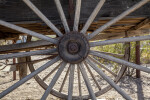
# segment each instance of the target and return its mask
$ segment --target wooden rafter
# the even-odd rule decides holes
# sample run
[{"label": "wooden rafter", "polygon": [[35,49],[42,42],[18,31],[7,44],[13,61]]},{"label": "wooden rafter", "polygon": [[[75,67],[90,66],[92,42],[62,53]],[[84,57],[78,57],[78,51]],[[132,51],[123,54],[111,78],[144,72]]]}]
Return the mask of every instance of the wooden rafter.
[{"label": "wooden rafter", "polygon": [[146,30],[133,30],[135,31],[131,30],[133,31],[128,31],[126,35],[126,32],[116,33],[109,33],[105,34],[105,33],[97,36],[92,39],[93,40],[98,40],[111,39],[115,39],[119,38],[124,37],[127,35],[129,36],[127,37],[137,36],[141,36],[145,34],[149,34],[150,32],[150,30],[148,29],[144,29]]},{"label": "wooden rafter", "polygon": [[146,18],[146,19],[142,21],[135,26],[131,27],[128,31],[137,30],[150,23],[150,18]]},{"label": "wooden rafter", "polygon": [[[138,36],[142,35],[147,34],[150,32],[148,29],[142,30],[140,30],[141,28],[150,23],[150,18],[148,18],[150,17],[146,18],[141,21],[135,25],[130,28],[126,30],[124,30],[125,32],[121,32],[117,33],[119,32],[113,33],[107,33],[99,35],[93,38],[92,40],[96,40],[109,39],[114,39],[122,37],[125,37],[126,36],[126,32],[127,34],[129,37],[134,36]],[[110,29],[109,27],[108,31]]]}]

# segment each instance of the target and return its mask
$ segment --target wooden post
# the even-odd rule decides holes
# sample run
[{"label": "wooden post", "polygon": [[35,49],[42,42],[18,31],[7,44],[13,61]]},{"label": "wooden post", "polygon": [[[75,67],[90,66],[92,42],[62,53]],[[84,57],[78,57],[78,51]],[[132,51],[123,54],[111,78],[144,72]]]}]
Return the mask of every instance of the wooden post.
[{"label": "wooden post", "polygon": [[[13,80],[16,80],[16,71],[13,71]],[[14,57],[13,59],[13,64],[17,63],[16,62],[16,59]]]},{"label": "wooden post", "polygon": [[[131,44],[130,42],[126,42],[125,45],[125,51],[124,56],[124,60],[129,61],[130,61],[130,54],[131,46],[130,48]],[[129,76],[130,72],[128,65],[127,67],[127,71],[128,69],[127,73]],[[125,38],[128,37],[128,33],[126,31],[125,34]],[[123,67],[126,67],[124,64]]]},{"label": "wooden post", "polygon": [[[27,65],[28,64],[25,63],[17,65],[19,70],[19,74],[20,80],[26,76],[27,76]],[[16,58],[18,59],[18,63],[25,62],[26,62],[26,57],[22,57],[20,58]]]},{"label": "wooden post", "polygon": [[[130,48],[131,50],[130,45],[131,47],[130,42],[126,42],[128,43],[125,43],[125,49],[124,60],[129,61],[130,61]],[[128,65],[127,67],[128,71],[127,74],[130,75],[130,71]],[[125,68],[125,65],[124,66]]]},{"label": "wooden post", "polygon": [[[13,80],[16,80],[16,71],[13,71]],[[16,58],[13,58],[13,64],[17,63],[16,62]],[[16,42],[16,40],[13,40],[13,44],[17,43]]]},{"label": "wooden post", "polygon": [[[136,64],[140,65],[140,41],[136,41]],[[140,78],[140,70],[136,70],[136,78]]]},{"label": "wooden post", "polygon": [[[19,76],[20,80],[26,76],[27,76],[27,63],[23,63],[22,62],[27,62],[27,61],[26,57],[19,57],[21,58],[17,58],[18,62],[19,63],[21,63],[23,64],[18,64],[17,66],[19,71]],[[25,39],[24,35],[23,37],[22,35],[22,41],[23,43],[28,41],[29,38]],[[31,36],[30,35],[30,37],[31,37]]]}]

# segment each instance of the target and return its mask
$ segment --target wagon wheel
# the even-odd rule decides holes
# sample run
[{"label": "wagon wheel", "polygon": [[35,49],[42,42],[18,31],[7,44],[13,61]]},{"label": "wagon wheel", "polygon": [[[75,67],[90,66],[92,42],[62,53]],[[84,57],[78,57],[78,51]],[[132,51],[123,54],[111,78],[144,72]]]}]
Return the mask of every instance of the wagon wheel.
[{"label": "wagon wheel", "polygon": [[[99,95],[104,93],[112,87],[126,99],[131,100],[131,98],[123,91],[120,88],[115,82],[117,82],[121,77],[125,70],[126,69],[121,69],[120,73],[116,76],[115,76],[114,80],[113,80],[104,73],[101,69],[102,68],[98,68],[99,62],[95,61],[96,60],[92,57],[95,56],[112,61],[117,63],[137,69],[145,72],[150,73],[150,69],[129,62],[112,56],[110,56],[106,53],[90,50],[91,47],[93,47],[112,44],[117,43],[123,43],[127,42],[136,41],[149,40],[150,36],[130,37],[128,38],[109,40],[95,42],[91,42],[90,39],[91,39],[113,24],[120,20],[126,16],[142,6],[148,2],[150,1],[148,0],[142,0],[138,3],[104,25],[96,30],[92,33],[88,35],[86,34],[89,27],[95,18],[105,1],[106,0],[100,0],[100,1],[94,10],[81,31],[78,30],[80,16],[81,0],[77,0],[76,5],[75,17],[73,31],[70,31],[69,27],[66,20],[61,4],[59,0],[54,0],[62,21],[63,27],[64,25],[65,34],[63,34],[52,24],[50,20],[45,17],[36,7],[31,1],[27,0],[23,0],[47,25],[48,25],[59,37],[60,38],[51,38],[47,36],[29,30],[15,25],[4,21],[0,20],[0,25],[22,32],[27,34],[47,41],[52,43],[52,44],[56,45],[54,48],[50,49],[34,51],[19,53],[4,55],[0,55],[0,60],[5,59],[19,57],[48,54],[51,55],[58,55],[55,57],[53,56],[52,59],[47,62],[47,63],[40,67],[35,70],[32,64],[29,64],[31,69],[32,73],[27,76],[9,88],[4,91],[0,94],[0,98],[4,97],[6,95],[30,79],[35,76],[35,79],[39,82],[41,86],[45,88],[46,90],[43,96],[42,95],[42,100],[45,100],[49,94],[50,93],[58,97],[67,99],[68,98],[69,100],[74,99],[86,99],[90,98],[94,100],[96,100],[96,96],[100,96]],[[93,76],[91,69],[101,76],[104,80],[110,84],[106,89],[100,89],[97,91],[93,91],[93,89],[90,83],[91,82],[88,77],[86,70],[88,70],[91,75],[92,76]],[[68,67],[69,80],[68,93],[66,94],[62,93],[57,90],[53,89],[54,86],[59,77],[61,77],[61,74],[67,65],[68,65],[67,69]],[[46,69],[50,66],[54,65],[56,62],[59,63],[55,68],[57,71],[54,75],[54,76],[49,85],[46,84],[38,75],[38,74]],[[79,92],[79,96],[74,96],[73,94],[74,76],[75,68],[77,68],[78,76]],[[89,93],[89,95],[82,95],[81,88],[81,80],[80,75],[82,75],[84,81],[86,86]],[[97,81],[92,77],[95,82],[97,85],[97,87],[99,87]],[[32,60],[28,57],[28,61]],[[126,67],[121,67],[124,68]]]},{"label": "wagon wheel", "polygon": [[[57,70],[60,65],[59,63],[58,65],[53,67],[53,69],[51,65],[51,69],[47,69],[46,71],[42,72],[41,71],[41,75],[36,75],[35,79],[39,84],[42,87],[46,90],[48,86],[48,84],[53,73]],[[56,89],[54,88],[53,87],[52,94],[60,98],[66,99],[68,97],[67,95],[67,91],[63,91],[63,88],[66,87],[67,87],[65,83],[67,83],[67,78],[69,75],[70,71],[72,72],[70,68],[70,66],[68,67],[66,67],[66,73],[64,70],[65,76],[62,76],[63,81],[57,80],[60,82],[61,82],[59,87],[61,87]],[[111,75],[108,76],[111,77],[115,82],[116,83],[118,82],[124,73],[126,69],[126,66],[122,66],[122,67],[118,73],[119,74],[117,74],[110,69],[109,69],[95,59],[93,59],[93,58],[89,56],[89,57],[96,65],[101,67],[105,70],[109,72]],[[112,87],[109,85],[105,87],[99,86],[102,85],[97,82],[98,81],[95,77],[95,75],[91,70],[86,62],[84,62],[85,64],[86,69],[87,67],[87,73],[88,71],[90,75],[92,76],[87,78],[92,78],[94,80],[95,84],[98,89],[96,93],[97,96],[101,95],[105,93],[111,89]],[[84,80],[78,78],[78,80],[74,79],[74,81],[78,81],[78,84],[79,86],[82,85],[81,87],[78,88],[77,91],[78,89],[80,94],[79,98],[85,99],[89,98],[89,96],[84,94],[84,96],[83,94],[81,98],[82,91],[83,90],[81,90],[83,85],[81,84]],[[31,72],[34,72],[39,66],[40,68],[40,63],[42,63],[40,60],[40,62],[36,63],[30,63],[28,64],[29,66],[29,70],[30,68]],[[27,57],[27,62],[31,62],[36,60],[36,57]],[[48,57],[44,57],[43,59],[47,58],[51,59],[55,57],[56,56],[52,56],[52,58]],[[112,55],[122,57],[122,55],[112,54],[110,55]],[[77,74],[80,75],[79,69],[77,69]],[[78,96],[74,96],[73,98],[78,99]],[[47,73],[44,77],[43,74],[43,73]],[[126,52],[130,49],[126,49],[125,53]],[[129,57],[124,57],[127,59],[130,57],[128,56]],[[47,71],[48,70],[50,71],[48,74]],[[44,63],[45,61],[44,59],[44,61],[42,60]],[[81,83],[79,83],[80,80],[81,82]],[[75,85],[72,86],[76,87]],[[74,67],[77,68],[79,67]],[[80,77],[82,76],[77,76]],[[74,76],[75,78],[75,75]]]}]

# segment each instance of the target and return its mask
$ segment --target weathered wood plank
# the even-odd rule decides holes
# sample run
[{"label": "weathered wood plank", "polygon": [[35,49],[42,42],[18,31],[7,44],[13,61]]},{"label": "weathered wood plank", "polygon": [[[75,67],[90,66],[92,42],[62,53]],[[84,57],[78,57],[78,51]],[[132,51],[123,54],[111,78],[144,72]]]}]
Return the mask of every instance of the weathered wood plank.
[{"label": "weathered wood plank", "polygon": [[136,30],[141,28],[146,25],[150,23],[150,18],[147,18],[145,19],[136,25],[130,28],[128,31]]},{"label": "weathered wood plank", "polygon": [[[53,31],[44,24],[41,21],[35,13],[29,8],[27,6],[23,1],[13,0],[5,0],[0,2],[0,19],[3,20],[11,22],[21,23],[22,22],[23,24],[19,24],[19,26],[22,26],[33,31],[43,34],[55,34]],[[110,18],[114,17],[118,15],[125,10],[130,7],[134,4],[140,1],[141,0],[108,0],[110,1],[106,1],[106,2],[97,16],[94,23],[91,26],[90,31],[93,31],[110,20]],[[33,4],[35,4],[40,11],[58,27],[59,27],[60,30],[62,25],[58,12],[55,10],[57,9],[54,3],[54,1],[40,0],[32,0]],[[138,18],[125,19],[120,21],[116,23],[116,25],[119,24],[136,24],[143,20],[140,16],[146,16],[144,17],[150,16],[150,11],[149,13],[150,8],[149,7],[150,3],[147,4],[131,14],[128,16],[136,17]],[[81,17],[80,22],[84,24],[88,18],[91,14],[97,4],[98,4],[99,0],[83,0],[81,12]],[[61,3],[66,17],[67,19],[69,18],[68,9],[68,0],[60,0]],[[19,35],[17,34],[22,34],[22,33],[6,28],[0,26],[0,31],[7,33],[13,33]],[[119,25],[118,28],[112,29],[107,30],[106,32],[110,32],[112,33],[125,31],[129,29],[130,27],[123,29],[122,30],[123,26],[120,30]],[[30,23],[31,22],[37,23],[39,24],[34,26],[34,25]],[[0,35],[0,38],[4,38],[2,37]],[[9,37],[8,39],[13,39]],[[27,22],[29,22],[27,26]],[[12,36],[13,38],[16,36]],[[26,25],[24,25],[25,23],[26,23]]]},{"label": "weathered wood plank", "polygon": [[[5,0],[0,2],[0,19],[2,19],[6,21],[14,21],[18,22],[21,21],[25,21],[29,20],[31,21],[40,20],[37,15],[33,13],[23,2],[24,1],[14,0]],[[97,17],[97,18],[102,17],[113,17],[118,15],[125,10],[134,4],[140,1],[141,0],[110,0],[106,2],[102,8],[101,13],[100,11]],[[52,1],[42,0],[32,0],[35,5],[39,10],[40,8],[41,12],[51,20],[60,20],[58,13],[56,10],[56,7],[53,0]],[[99,0],[82,0],[83,4],[82,5],[81,14],[81,18],[88,18],[97,4],[98,4]],[[149,9],[150,11],[149,4],[148,4],[146,5],[130,15],[134,16],[145,15],[150,15]],[[67,19],[69,15],[68,12],[68,0],[60,0],[66,16]]]},{"label": "weathered wood plank", "polygon": [[[124,32],[120,32],[122,33],[109,33],[98,35],[91,40],[95,40],[94,41],[96,40],[100,40],[109,39],[107,40],[111,39],[115,39],[127,36],[125,34],[127,33]],[[128,37],[137,36],[141,36],[145,34],[149,34],[150,30],[149,32],[149,29],[145,29],[147,30],[141,30],[131,31],[127,32]]]}]

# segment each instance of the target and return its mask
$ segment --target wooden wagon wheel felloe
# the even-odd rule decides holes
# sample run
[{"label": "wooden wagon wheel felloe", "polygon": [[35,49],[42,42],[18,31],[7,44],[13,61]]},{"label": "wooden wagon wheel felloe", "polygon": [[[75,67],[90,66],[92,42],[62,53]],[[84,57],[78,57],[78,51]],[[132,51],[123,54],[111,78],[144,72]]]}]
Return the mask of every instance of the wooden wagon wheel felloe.
[{"label": "wooden wagon wheel felloe", "polygon": [[[73,31],[70,29],[66,18],[60,2],[59,0],[54,0],[62,22],[63,26],[64,26],[65,34],[62,33],[30,0],[22,0],[50,27],[60,38],[51,38],[47,36],[41,34],[21,27],[4,21],[0,20],[0,25],[7,27],[12,29],[41,39],[46,41],[41,41],[37,44],[37,42],[27,43],[22,44],[28,47],[34,47],[35,45],[41,45],[54,44],[54,48],[27,52],[23,52],[5,55],[0,55],[0,60],[18,57],[22,57],[38,55],[50,55],[51,59],[41,67],[37,68],[34,67],[33,63],[29,63],[30,69],[33,72],[27,76],[10,87],[1,93],[0,94],[0,98],[2,98],[9,93],[33,77],[35,77],[36,81],[45,89],[45,92],[41,98],[43,100],[45,100],[50,93],[58,97],[69,100],[74,99],[87,99],[91,98],[92,100],[96,100],[96,97],[108,91],[112,87],[126,99],[131,100],[131,98],[116,84],[122,76],[126,68],[125,66],[121,68],[118,74],[114,73],[96,60],[92,57],[94,56],[98,57],[118,63],[127,66],[149,73],[150,73],[150,69],[141,66],[121,59],[109,55],[109,54],[101,52],[91,50],[92,47],[100,46],[118,43],[123,43],[135,41],[150,40],[150,36],[128,37],[130,38],[117,39],[93,42],[89,40],[91,39],[99,34],[110,26],[123,18],[134,11],[150,1],[150,0],[142,0],[138,3],[110,21],[99,28],[90,34],[86,34],[88,29],[92,23],[106,0],[100,0],[96,7],[83,27],[82,31],[78,29],[79,25],[80,17],[81,4],[81,0],[76,0],[76,7],[74,23]],[[60,89],[58,90],[53,88],[57,81],[61,75],[65,68],[68,68]],[[110,84],[108,87],[102,88],[94,76],[93,71],[103,78],[104,80]],[[74,77],[76,71],[77,73],[77,79],[79,94],[78,96],[73,95],[74,84],[75,80]],[[53,65],[54,67],[49,73],[43,80],[38,74]],[[98,91],[94,91],[90,81],[88,77],[87,70],[90,74],[92,79],[97,86]],[[69,75],[68,92],[66,93],[62,93],[63,86]],[[86,95],[82,93],[82,84],[81,80],[83,80],[88,91]],[[57,71],[49,84],[44,81],[54,72]],[[112,75],[113,79],[109,77],[103,72],[101,68],[102,68],[104,69]],[[31,57],[27,57],[27,61],[31,61]],[[18,48],[15,45],[14,48]],[[55,63],[59,63],[58,65]],[[77,69],[75,72],[75,68]]]}]

